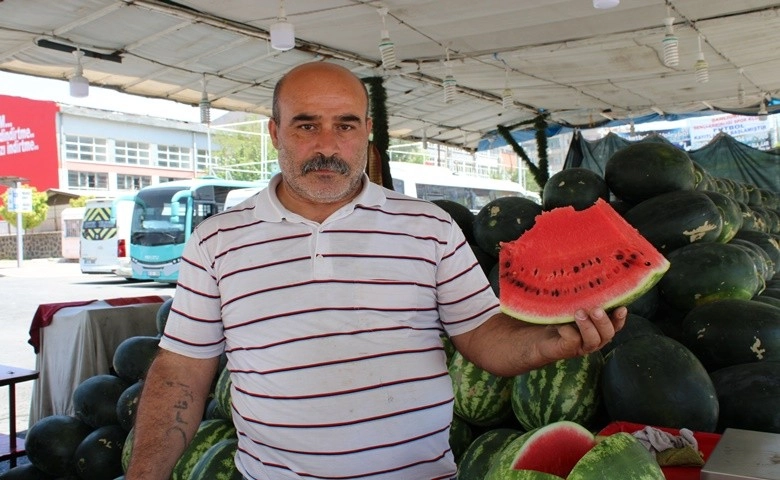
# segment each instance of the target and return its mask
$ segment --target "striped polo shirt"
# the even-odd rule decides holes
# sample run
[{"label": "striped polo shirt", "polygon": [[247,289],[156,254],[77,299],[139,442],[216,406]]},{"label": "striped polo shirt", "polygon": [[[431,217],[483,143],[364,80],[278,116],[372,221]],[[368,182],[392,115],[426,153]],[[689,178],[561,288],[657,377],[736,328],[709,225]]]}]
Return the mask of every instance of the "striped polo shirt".
[{"label": "striped polo shirt", "polygon": [[278,175],[266,190],[199,225],[185,249],[177,288],[161,347],[186,355],[205,359],[226,352],[232,381],[233,418],[239,435],[238,467],[248,479],[449,479],[456,471],[448,440],[454,400],[440,334],[456,335],[474,328],[499,311],[497,300],[461,231],[447,213],[431,203],[398,194],[364,180],[362,194],[320,224],[286,211],[275,196]]}]

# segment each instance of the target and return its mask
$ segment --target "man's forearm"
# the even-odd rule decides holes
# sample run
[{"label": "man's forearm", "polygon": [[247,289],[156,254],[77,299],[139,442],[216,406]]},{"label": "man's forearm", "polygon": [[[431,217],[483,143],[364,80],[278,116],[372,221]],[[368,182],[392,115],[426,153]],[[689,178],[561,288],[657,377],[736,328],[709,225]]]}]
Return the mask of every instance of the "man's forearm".
[{"label": "man's forearm", "polygon": [[130,463],[125,478],[129,480],[165,480],[169,479],[174,466],[194,435],[202,419],[208,392],[217,367],[218,359],[199,360],[186,358],[163,350],[154,361],[146,377],[134,425],[132,453]]}]

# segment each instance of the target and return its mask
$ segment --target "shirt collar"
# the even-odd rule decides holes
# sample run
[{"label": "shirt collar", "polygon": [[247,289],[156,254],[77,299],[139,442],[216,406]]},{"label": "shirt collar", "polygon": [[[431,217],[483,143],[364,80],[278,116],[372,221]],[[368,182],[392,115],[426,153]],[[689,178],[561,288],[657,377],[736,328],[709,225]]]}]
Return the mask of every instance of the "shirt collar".
[{"label": "shirt collar", "polygon": [[[268,186],[258,194],[255,206],[255,216],[260,220],[270,222],[280,222],[284,220],[302,221],[301,217],[287,210],[279,201],[276,190],[282,178],[279,172],[269,182]],[[384,189],[380,186],[370,181],[367,175],[363,173],[362,182],[363,186],[359,194],[349,203],[333,214],[330,218],[339,218],[351,213],[356,206],[377,207],[383,205],[386,201]]]}]

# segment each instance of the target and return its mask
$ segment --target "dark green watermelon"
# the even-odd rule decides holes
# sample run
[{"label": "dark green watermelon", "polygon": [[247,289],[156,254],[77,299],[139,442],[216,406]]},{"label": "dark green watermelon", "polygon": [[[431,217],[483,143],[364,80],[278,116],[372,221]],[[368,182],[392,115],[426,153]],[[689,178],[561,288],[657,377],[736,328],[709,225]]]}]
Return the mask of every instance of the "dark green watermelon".
[{"label": "dark green watermelon", "polygon": [[718,240],[722,231],[723,219],[718,207],[705,193],[696,191],[674,191],[657,195],[638,204],[626,212],[623,216],[644,237],[656,248],[665,254],[684,246],[697,242],[713,242]]},{"label": "dark green watermelon", "polygon": [[112,480],[123,473],[121,459],[124,442],[127,436],[127,431],[119,425],[108,425],[97,428],[93,431],[80,443],[75,452],[74,459],[77,475],[84,480]]},{"label": "dark green watermelon", "polygon": [[639,142],[627,146],[615,152],[609,159],[605,165],[604,177],[612,193],[619,199],[635,204],[664,193],[681,190],[694,190],[696,178],[693,162],[685,151],[667,143],[655,142]]},{"label": "dark green watermelon", "polygon": [[703,193],[713,201],[721,215],[722,219],[722,228],[719,237],[715,240],[724,243],[730,241],[742,227],[743,221],[742,212],[738,202],[729,196],[715,191],[703,191]]},{"label": "dark green watermelon", "polygon": [[2,473],[0,473],[0,480],[57,480],[57,477],[48,474],[44,472],[31,463],[27,463],[25,464],[21,464],[9,469]]},{"label": "dark green watermelon", "polygon": [[170,312],[173,301],[173,297],[172,297],[165,300],[161,305],[156,313],[156,326],[158,331],[158,335],[162,335]]},{"label": "dark green watermelon", "polygon": [[433,200],[432,202],[447,212],[461,229],[467,241],[471,244],[475,243],[473,229],[473,225],[475,216],[473,212],[466,206],[454,201],[445,199],[439,199],[437,200]]},{"label": "dark green watermelon", "polygon": [[780,361],[767,361],[741,364],[735,365],[714,371],[710,374],[716,390],[720,404],[720,415],[718,425],[718,431],[722,431],[728,428],[763,431],[780,434],[780,408],[778,408],[778,399],[780,399]]},{"label": "dark green watermelon", "polygon": [[681,342],[692,351],[709,372],[732,365],[751,362],[780,361],[780,308],[752,300],[732,299],[726,299],[694,307],[685,317],[682,323],[682,333]]},{"label": "dark green watermelon", "polygon": [[120,424],[117,415],[117,403],[120,397],[131,384],[116,376],[105,374],[90,377],[80,383],[73,392],[72,401],[75,415],[93,428],[114,424]]},{"label": "dark green watermelon", "polygon": [[734,245],[718,243],[695,243],[677,249],[666,256],[672,265],[658,283],[659,291],[663,300],[679,311],[686,313],[696,306],[713,301],[728,298],[751,299],[763,285],[763,278],[756,268],[753,258],[744,249]]},{"label": "dark green watermelon", "polygon": [[500,243],[516,240],[535,223],[536,218],[542,211],[542,206],[527,198],[510,196],[496,199],[485,205],[476,215],[474,221],[474,233],[475,241],[482,250],[497,259],[500,248]]},{"label": "dark green watermelon", "polygon": [[542,193],[542,208],[546,210],[566,206],[573,206],[577,211],[590,207],[601,197],[604,201],[609,201],[610,193],[606,182],[602,176],[591,170],[579,167],[563,169],[551,176],[545,184]]},{"label": "dark green watermelon", "polygon": [[624,326],[621,330],[617,332],[609,343],[602,348],[602,353],[606,355],[619,345],[633,338],[645,335],[656,334],[663,334],[662,329],[655,323],[641,316],[629,312]]},{"label": "dark green watermelon", "polygon": [[156,336],[132,336],[122,341],[116,348],[112,361],[113,367],[116,374],[128,382],[135,382],[144,378],[151,364],[159,350],[158,344],[160,339]]},{"label": "dark green watermelon", "polygon": [[117,401],[116,406],[116,412],[119,424],[127,431],[129,432],[134,423],[141,392],[143,385],[143,381],[139,381],[126,388]]},{"label": "dark green watermelon", "polygon": [[29,428],[25,440],[25,447],[28,460],[37,468],[46,473],[56,477],[76,473],[74,459],[75,452],[79,445],[93,429],[78,417],[66,415],[52,415],[39,420]]},{"label": "dark green watermelon", "polygon": [[680,342],[663,335],[645,335],[628,340],[615,348],[607,357],[602,373],[602,398],[611,419],[671,428],[688,428],[695,431],[713,432],[717,425],[719,409],[715,388],[705,368],[692,352]]},{"label": "dark green watermelon", "polygon": [[449,433],[449,444],[454,458],[457,463],[474,438],[474,433],[472,428],[468,422],[456,415],[453,415]]}]

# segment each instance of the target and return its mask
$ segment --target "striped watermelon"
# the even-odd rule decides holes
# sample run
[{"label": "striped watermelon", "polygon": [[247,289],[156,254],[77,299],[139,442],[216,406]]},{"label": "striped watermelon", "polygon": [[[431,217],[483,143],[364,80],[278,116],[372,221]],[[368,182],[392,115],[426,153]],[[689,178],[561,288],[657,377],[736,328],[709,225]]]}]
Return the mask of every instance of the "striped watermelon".
[{"label": "striped watermelon", "polygon": [[492,465],[484,480],[525,479],[546,478],[516,472],[541,472],[553,476],[549,478],[566,478],[575,466],[595,445],[595,438],[593,434],[582,426],[573,422],[565,421],[559,421],[530,431],[518,437],[504,448]]},{"label": "striped watermelon", "polygon": [[453,418],[450,425],[449,436],[449,444],[456,462],[457,463],[461,456],[465,451],[473,440],[474,436],[472,429],[468,422],[453,414]]},{"label": "striped watermelon", "polygon": [[243,476],[238,470],[235,464],[235,455],[237,451],[238,438],[229,438],[219,441],[208,449],[198,461],[189,476],[187,480],[242,480]]},{"label": "striped watermelon", "polygon": [[512,410],[523,428],[529,430],[547,425],[554,422],[568,420],[585,426],[595,417],[600,405],[601,397],[599,385],[604,359],[600,350],[584,356],[559,360],[514,378],[511,399]]},{"label": "striped watermelon", "polygon": [[215,417],[233,421],[232,420],[231,391],[232,383],[229,370],[226,365],[219,373],[214,390],[214,398],[216,399],[217,405],[215,411]]},{"label": "striped watermelon", "polygon": [[454,413],[473,425],[482,426],[492,426],[497,425],[511,416],[511,394],[512,378],[496,376],[480,368],[465,358],[460,352],[456,351],[453,355],[448,367],[454,390]]},{"label": "striped watermelon", "polygon": [[496,428],[487,431],[475,438],[462,455],[458,464],[458,480],[484,480],[485,477],[493,461],[507,445],[522,434],[521,431],[511,428]]},{"label": "striped watermelon", "polygon": [[193,438],[175,465],[170,480],[188,480],[188,479],[196,464],[209,448],[221,440],[237,437],[236,429],[230,420],[218,419],[202,420]]},{"label": "striped watermelon", "polygon": [[132,426],[125,439],[122,450],[121,458],[121,462],[122,470],[126,473],[128,468],[132,453],[133,441],[134,433],[134,429]]},{"label": "striped watermelon", "polygon": [[665,476],[653,455],[631,434],[624,432],[619,432],[602,439],[578,462],[572,470],[566,480],[604,480],[605,472],[609,472],[611,478],[618,478],[622,480],[664,480]]}]

